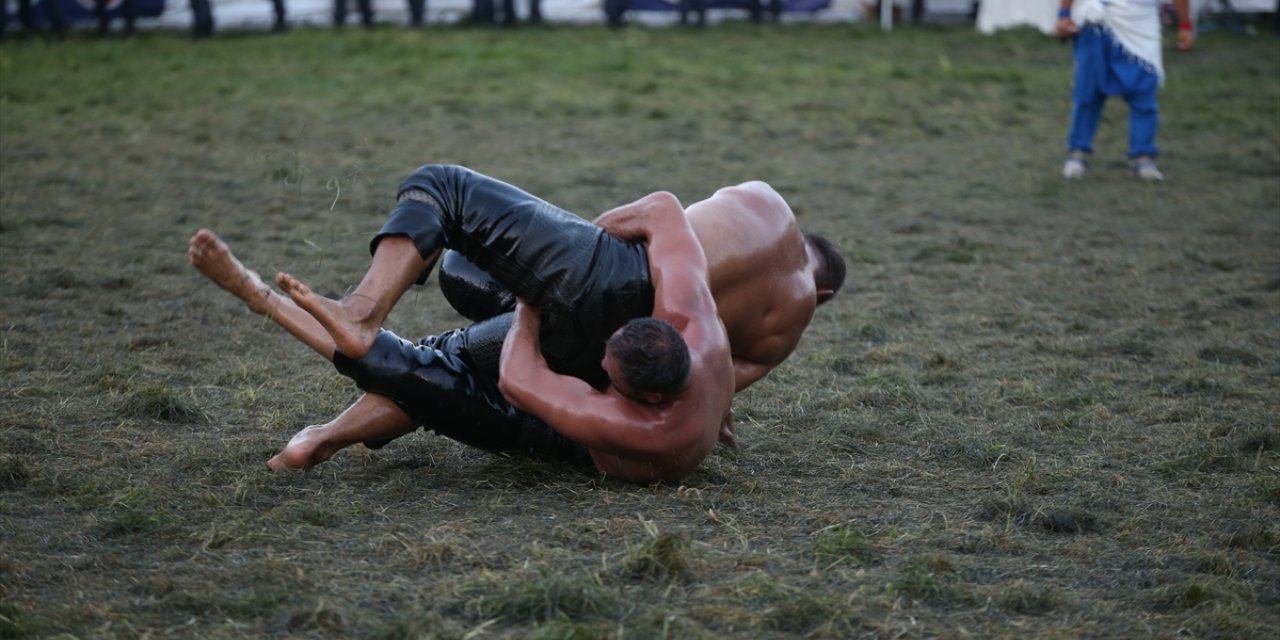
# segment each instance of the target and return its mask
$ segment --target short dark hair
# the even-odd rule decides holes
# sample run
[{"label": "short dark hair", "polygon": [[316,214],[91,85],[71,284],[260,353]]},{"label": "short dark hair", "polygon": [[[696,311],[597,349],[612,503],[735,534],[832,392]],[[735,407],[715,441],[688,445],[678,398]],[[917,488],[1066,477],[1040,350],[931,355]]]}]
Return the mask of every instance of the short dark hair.
[{"label": "short dark hair", "polygon": [[687,345],[680,333],[669,322],[651,317],[632,319],[609,339],[607,348],[617,362],[622,374],[634,391],[666,394],[681,390],[688,384],[691,373],[691,360]]},{"label": "short dark hair", "polygon": [[[840,251],[831,242],[821,235],[810,233],[806,233],[804,237],[822,259],[815,275],[815,284],[818,289],[828,289],[832,291],[832,297],[840,290],[844,283],[846,275],[846,263]],[[823,303],[831,298],[824,298],[819,300],[818,305]]]}]

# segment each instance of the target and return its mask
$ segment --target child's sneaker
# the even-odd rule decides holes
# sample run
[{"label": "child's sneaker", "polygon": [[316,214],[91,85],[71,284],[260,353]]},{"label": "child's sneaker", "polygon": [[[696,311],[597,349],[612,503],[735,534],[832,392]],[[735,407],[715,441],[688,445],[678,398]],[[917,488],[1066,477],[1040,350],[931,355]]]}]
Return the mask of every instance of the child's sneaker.
[{"label": "child's sneaker", "polygon": [[1164,180],[1164,176],[1158,169],[1152,157],[1148,156],[1139,156],[1132,159],[1132,165],[1134,173],[1141,179],[1148,182],[1159,182]]},{"label": "child's sneaker", "polygon": [[1082,151],[1070,151],[1062,169],[1062,177],[1074,180],[1083,178],[1086,172],[1086,162],[1089,155]]}]

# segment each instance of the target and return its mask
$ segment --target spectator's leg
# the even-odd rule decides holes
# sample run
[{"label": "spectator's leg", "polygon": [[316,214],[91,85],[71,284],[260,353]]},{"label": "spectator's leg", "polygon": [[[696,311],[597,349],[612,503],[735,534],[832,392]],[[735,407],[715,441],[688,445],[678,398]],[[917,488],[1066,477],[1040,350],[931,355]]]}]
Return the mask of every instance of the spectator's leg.
[{"label": "spectator's leg", "polygon": [[346,12],[346,0],[334,0],[333,11],[333,23],[334,27],[341,27],[345,24]]},{"label": "spectator's leg", "polygon": [[541,0],[530,0],[530,7],[529,22],[533,24],[542,24],[541,4]]},{"label": "spectator's leg", "polygon": [[374,19],[372,4],[372,0],[357,0],[357,5],[361,15],[361,23],[364,28],[371,28],[373,25],[373,17]]},{"label": "spectator's leg", "polygon": [[502,21],[504,25],[511,26],[515,25],[517,17],[516,15],[515,0],[502,0],[502,6],[503,16]]},{"label": "spectator's leg", "polygon": [[1091,153],[1093,149],[1093,142],[1100,120],[1106,97],[1103,86],[1108,71],[1106,55],[1108,42],[1100,27],[1089,26],[1080,30],[1073,42],[1074,70],[1072,93],[1073,106],[1067,142],[1068,152],[1077,151]]},{"label": "spectator's leg", "polygon": [[494,0],[474,0],[473,4],[472,21],[477,24],[483,25],[494,24],[496,8],[495,10]]},{"label": "spectator's leg", "polygon": [[[18,18],[24,29],[28,33],[35,33],[38,27],[35,16],[32,0],[18,0]],[[7,21],[7,13],[0,18]]]},{"label": "spectator's leg", "polygon": [[191,6],[193,14],[193,36],[197,38],[204,38],[211,37],[214,32],[214,20],[210,0],[191,0]]},{"label": "spectator's leg", "polygon": [[1145,82],[1126,97],[1130,110],[1129,127],[1129,143],[1128,158],[1147,156],[1154,158],[1157,154],[1156,137],[1158,129],[1159,108],[1156,96],[1158,84],[1155,74],[1150,74],[1150,82]]},{"label": "spectator's leg", "polygon": [[280,33],[287,31],[287,22],[286,7],[283,0],[272,0],[274,19],[273,32]]},{"label": "spectator's leg", "polygon": [[65,36],[67,25],[60,4],[55,1],[41,3],[49,23],[49,27],[54,36],[58,38]]},{"label": "spectator's leg", "polygon": [[1067,143],[1068,151],[1080,151],[1090,155],[1093,150],[1093,141],[1097,131],[1104,105],[1105,96],[1098,94],[1093,99],[1085,100],[1076,100],[1073,105]]},{"label": "spectator's leg", "polygon": [[[98,25],[98,36],[105,36],[109,30],[109,19],[107,13],[107,4],[108,0],[94,0],[93,6],[95,18]],[[57,1],[55,0],[45,0],[48,1]]]},{"label": "spectator's leg", "polygon": [[603,1],[607,27],[614,29],[624,26],[625,22],[626,0],[605,0]]},{"label": "spectator's leg", "polygon": [[137,0],[123,0],[123,10],[125,23],[124,34],[128,36],[132,35],[135,30],[135,25],[137,17]]},{"label": "spectator's leg", "polygon": [[37,28],[33,7],[32,0],[18,0],[19,19],[25,29],[33,31]]},{"label": "spectator's leg", "polygon": [[410,15],[410,25],[415,28],[423,27],[425,13],[425,0],[408,0]]}]

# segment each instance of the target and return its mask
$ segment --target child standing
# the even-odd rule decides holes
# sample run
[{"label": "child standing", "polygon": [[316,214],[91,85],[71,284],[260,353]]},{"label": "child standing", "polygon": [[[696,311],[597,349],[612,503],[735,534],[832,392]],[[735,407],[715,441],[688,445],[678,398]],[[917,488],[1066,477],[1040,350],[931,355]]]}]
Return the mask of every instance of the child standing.
[{"label": "child standing", "polygon": [[[1106,97],[1122,96],[1130,108],[1128,156],[1134,173],[1142,179],[1151,182],[1165,179],[1155,163],[1159,110],[1156,95],[1165,78],[1162,64],[1160,0],[1061,0],[1056,31],[1059,38],[1073,38],[1074,69],[1073,106],[1067,143],[1068,155],[1061,174],[1068,179],[1083,179]],[[1189,12],[1189,0],[1172,0],[1179,19],[1177,47],[1189,50],[1195,40]]]}]

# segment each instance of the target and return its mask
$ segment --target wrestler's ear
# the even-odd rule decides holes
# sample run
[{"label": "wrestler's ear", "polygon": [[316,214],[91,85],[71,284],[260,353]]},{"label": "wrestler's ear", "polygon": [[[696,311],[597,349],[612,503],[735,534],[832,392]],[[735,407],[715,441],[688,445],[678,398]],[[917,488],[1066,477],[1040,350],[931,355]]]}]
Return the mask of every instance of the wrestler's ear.
[{"label": "wrestler's ear", "polygon": [[656,392],[642,392],[640,395],[642,400],[647,404],[656,405],[662,404],[666,399],[664,394]]}]

